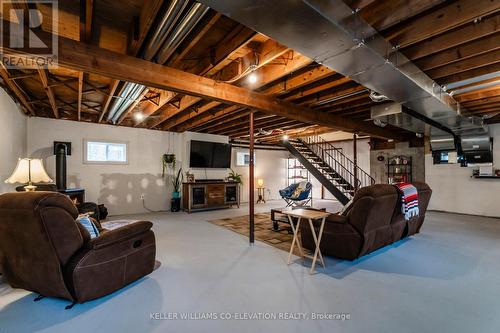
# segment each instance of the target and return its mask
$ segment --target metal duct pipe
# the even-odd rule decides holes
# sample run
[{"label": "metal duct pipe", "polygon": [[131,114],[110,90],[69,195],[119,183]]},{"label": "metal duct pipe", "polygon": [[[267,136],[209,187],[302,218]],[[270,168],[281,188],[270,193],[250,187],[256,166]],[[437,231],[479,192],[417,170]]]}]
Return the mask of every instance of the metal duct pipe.
[{"label": "metal duct pipe", "polygon": [[126,98],[130,93],[130,92],[134,87],[136,84],[125,82],[118,97],[116,98],[110,108],[110,110],[108,113],[107,119],[110,120],[115,116],[116,112],[120,109]]},{"label": "metal duct pipe", "polygon": [[460,116],[460,105],[398,50],[397,46],[392,45],[345,3],[341,0],[285,0],[279,1],[257,0],[199,0],[203,3],[255,30],[268,36],[341,74],[349,77],[360,84],[431,119],[452,130],[457,134],[470,130],[484,131],[481,118]]},{"label": "metal duct pipe", "polygon": [[181,21],[175,28],[173,32],[165,42],[161,48],[156,56],[156,62],[160,64],[165,64],[177,48],[197,24],[205,14],[209,8],[199,3],[195,3]]},{"label": "metal duct pipe", "polygon": [[153,58],[160,48],[164,43],[167,37],[171,32],[175,24],[186,7],[189,1],[185,0],[173,0],[171,2],[158,26],[155,31],[151,37],[148,41],[145,49],[141,57],[149,61]]},{"label": "metal duct pipe", "polygon": [[378,93],[374,91],[370,91],[370,92],[369,96],[372,101],[377,102],[387,101],[388,99],[387,97]]},{"label": "metal duct pipe", "polygon": [[121,103],[116,109],[116,110],[112,116],[108,117],[109,120],[110,118],[114,124],[120,117],[130,106],[135,100],[137,100],[142,93],[147,87],[143,85],[132,83],[126,83],[128,90],[127,88],[128,94],[121,95]]},{"label": "metal duct pipe", "polygon": [[[155,29],[151,37],[147,39],[147,45],[141,53],[142,58],[149,61],[152,60],[162,45],[169,37],[176,23],[184,10],[190,1],[184,0],[172,0],[170,3],[157,27]],[[108,121],[110,120],[115,123],[136,98],[141,94],[146,87],[135,83],[125,82],[118,97],[111,106],[107,117]]]},{"label": "metal duct pipe", "polygon": [[67,153],[67,147],[64,143],[60,143],[56,145],[56,186],[58,190],[66,190],[67,186],[67,165],[66,161]]}]

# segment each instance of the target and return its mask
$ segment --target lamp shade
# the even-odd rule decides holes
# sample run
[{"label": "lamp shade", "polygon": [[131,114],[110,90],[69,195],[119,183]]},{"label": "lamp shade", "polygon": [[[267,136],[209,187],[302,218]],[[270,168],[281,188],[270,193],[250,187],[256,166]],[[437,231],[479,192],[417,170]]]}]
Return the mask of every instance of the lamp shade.
[{"label": "lamp shade", "polygon": [[38,159],[32,159],[24,158],[18,160],[17,166],[12,174],[4,183],[28,183],[33,182],[37,183],[42,182],[53,182],[53,180],[49,177],[44,168],[42,160]]},{"label": "lamp shade", "polygon": [[264,183],[264,180],[262,179],[258,179],[257,182],[258,187],[263,187]]}]

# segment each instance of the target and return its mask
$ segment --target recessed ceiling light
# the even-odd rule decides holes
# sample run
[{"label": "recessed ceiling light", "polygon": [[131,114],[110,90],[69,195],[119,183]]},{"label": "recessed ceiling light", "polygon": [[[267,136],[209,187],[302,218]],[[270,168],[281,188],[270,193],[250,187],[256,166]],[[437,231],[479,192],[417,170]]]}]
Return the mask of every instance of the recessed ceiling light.
[{"label": "recessed ceiling light", "polygon": [[284,134],[282,138],[285,142],[286,141],[290,138],[289,137],[286,133],[285,136]]},{"label": "recessed ceiling light", "polygon": [[257,82],[258,78],[257,74],[254,72],[253,72],[249,74],[247,79],[250,84],[255,84]]}]

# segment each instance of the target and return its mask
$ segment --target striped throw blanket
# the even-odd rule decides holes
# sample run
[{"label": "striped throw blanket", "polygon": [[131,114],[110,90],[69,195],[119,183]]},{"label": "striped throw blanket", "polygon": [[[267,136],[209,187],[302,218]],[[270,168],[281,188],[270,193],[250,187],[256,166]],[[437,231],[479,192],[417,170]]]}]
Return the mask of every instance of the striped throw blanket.
[{"label": "striped throw blanket", "polygon": [[395,185],[398,189],[401,194],[402,206],[401,204],[402,213],[404,214],[406,222],[412,218],[419,215],[418,196],[418,192],[416,188],[412,184],[408,183],[399,183]]}]

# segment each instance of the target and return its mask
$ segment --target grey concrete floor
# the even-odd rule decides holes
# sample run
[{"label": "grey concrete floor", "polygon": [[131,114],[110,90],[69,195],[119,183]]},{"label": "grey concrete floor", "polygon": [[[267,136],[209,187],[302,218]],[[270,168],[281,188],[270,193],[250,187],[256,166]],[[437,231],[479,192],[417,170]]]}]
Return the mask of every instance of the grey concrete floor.
[{"label": "grey concrete floor", "polygon": [[[206,222],[210,219],[247,214],[246,208],[188,214],[154,213],[131,217],[152,220],[157,240],[157,258],[163,265],[150,275],[107,297],[75,306],[72,310],[64,310],[67,301],[48,298],[34,304],[34,294],[11,288],[0,281],[0,332],[248,332],[498,332],[500,328],[500,220],[488,218],[429,212],[421,234],[378,251],[354,262],[340,261],[327,257],[325,269],[319,268],[315,275],[309,275],[307,266],[298,259],[290,266],[286,265],[287,253],[259,242],[250,248],[245,237]],[[300,316],[302,312],[308,318],[304,320],[244,320],[245,315]],[[349,313],[350,320],[312,320],[313,313]],[[257,212],[269,211],[271,207],[281,206],[281,201],[257,206]],[[200,320],[200,316],[232,316],[230,320]],[[335,203],[316,201],[316,205],[335,210]],[[185,314],[192,315],[191,319],[180,319]]]}]

